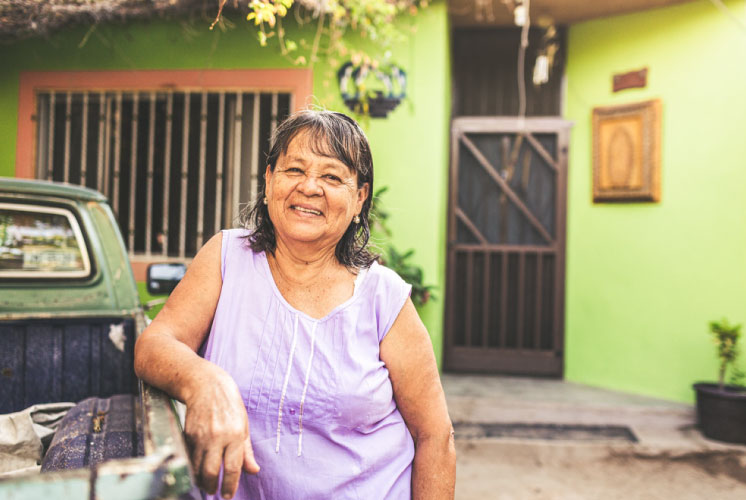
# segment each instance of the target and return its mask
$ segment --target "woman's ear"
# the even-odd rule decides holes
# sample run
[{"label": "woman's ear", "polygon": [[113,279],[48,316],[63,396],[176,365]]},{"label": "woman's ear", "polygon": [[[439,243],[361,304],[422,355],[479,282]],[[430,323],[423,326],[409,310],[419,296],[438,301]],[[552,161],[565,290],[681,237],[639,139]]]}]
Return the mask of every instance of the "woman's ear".
[{"label": "woman's ear", "polygon": [[273,173],[270,165],[267,165],[264,176],[265,183],[264,194],[265,196],[267,193],[269,185],[270,186]]},{"label": "woman's ear", "polygon": [[362,209],[363,204],[368,197],[370,190],[369,183],[365,182],[360,188],[359,187],[357,192],[358,196],[357,203],[357,212],[359,213]]}]

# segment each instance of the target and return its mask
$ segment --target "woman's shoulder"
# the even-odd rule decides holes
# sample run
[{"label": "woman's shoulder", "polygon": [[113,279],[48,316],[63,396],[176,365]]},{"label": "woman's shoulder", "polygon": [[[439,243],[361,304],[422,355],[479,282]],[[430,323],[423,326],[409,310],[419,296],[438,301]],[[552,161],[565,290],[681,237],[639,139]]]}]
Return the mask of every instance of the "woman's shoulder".
[{"label": "woman's shoulder", "polygon": [[381,286],[399,286],[407,284],[396,272],[382,264],[375,261],[365,271],[368,277],[368,278],[374,281]]},{"label": "woman's shoulder", "polygon": [[362,289],[370,295],[385,299],[386,303],[393,300],[396,308],[403,297],[404,298],[408,297],[411,292],[411,286],[393,270],[375,261],[366,271],[366,276],[364,276]]},{"label": "woman's shoulder", "polygon": [[227,240],[244,241],[248,243],[247,237],[251,234],[250,231],[244,228],[234,228],[230,229],[225,229],[221,230],[222,235],[225,242]]},{"label": "woman's shoulder", "polygon": [[378,324],[378,342],[382,340],[391,327],[411,292],[411,286],[402,279],[394,270],[375,262],[367,269],[362,292],[366,295],[368,303],[372,305]]},{"label": "woman's shoulder", "polygon": [[242,228],[236,228],[232,229],[224,229],[221,231],[222,237],[222,245],[225,256],[226,250],[233,254],[237,251],[243,253],[254,253],[252,249],[248,238],[251,233],[249,230]]},{"label": "woman's shoulder", "polygon": [[248,237],[251,231],[241,228],[235,229],[225,229],[221,231],[222,235],[221,263],[224,277],[226,268],[233,268],[232,263],[239,262],[240,268],[245,268],[247,262],[252,262],[263,256],[263,252],[256,252],[252,249]]}]

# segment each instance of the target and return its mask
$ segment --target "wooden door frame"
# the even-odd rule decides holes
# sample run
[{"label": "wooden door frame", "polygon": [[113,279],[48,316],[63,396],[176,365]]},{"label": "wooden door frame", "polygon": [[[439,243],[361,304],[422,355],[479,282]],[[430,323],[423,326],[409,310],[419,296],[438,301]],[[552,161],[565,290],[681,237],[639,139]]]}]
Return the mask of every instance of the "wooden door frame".
[{"label": "wooden door frame", "polygon": [[474,348],[455,346],[452,324],[455,304],[452,289],[455,270],[455,253],[452,248],[456,241],[457,223],[458,173],[457,166],[461,136],[468,133],[549,133],[557,135],[557,196],[555,212],[555,234],[557,277],[555,284],[554,318],[558,324],[554,334],[556,349],[547,352],[542,368],[536,369],[534,375],[562,377],[564,372],[564,329],[567,192],[567,175],[569,135],[573,123],[558,117],[459,117],[453,119],[451,125],[451,153],[449,169],[448,227],[447,236],[446,302],[444,310],[444,370],[494,372],[494,364],[499,362],[502,373],[517,373],[524,370],[526,360],[522,358],[520,349],[512,350],[503,349],[500,353],[496,348],[490,352],[486,347],[479,351]]}]

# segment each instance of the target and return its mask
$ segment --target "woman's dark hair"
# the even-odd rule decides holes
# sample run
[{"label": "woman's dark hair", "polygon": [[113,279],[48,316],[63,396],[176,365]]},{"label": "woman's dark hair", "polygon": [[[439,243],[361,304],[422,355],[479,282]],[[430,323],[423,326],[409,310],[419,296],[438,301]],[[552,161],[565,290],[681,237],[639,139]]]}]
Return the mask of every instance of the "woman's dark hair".
[{"label": "woman's dark hair", "polygon": [[[337,112],[304,110],[291,115],[280,124],[272,135],[271,148],[267,157],[267,163],[273,173],[281,155],[286,153],[291,142],[301,132],[307,134],[309,147],[314,154],[339,160],[357,174],[357,188],[361,188],[367,182],[369,187],[368,195],[362,206],[359,223],[352,222],[336,246],[335,255],[339,263],[351,269],[357,269],[369,267],[377,257],[366,249],[370,235],[369,216],[373,192],[373,162],[369,144],[363,131],[352,118]],[[253,251],[264,251],[274,254],[276,243],[274,227],[270,219],[267,205],[263,203],[264,195],[260,190],[254,203],[241,214],[240,223],[252,231],[247,238]]]}]

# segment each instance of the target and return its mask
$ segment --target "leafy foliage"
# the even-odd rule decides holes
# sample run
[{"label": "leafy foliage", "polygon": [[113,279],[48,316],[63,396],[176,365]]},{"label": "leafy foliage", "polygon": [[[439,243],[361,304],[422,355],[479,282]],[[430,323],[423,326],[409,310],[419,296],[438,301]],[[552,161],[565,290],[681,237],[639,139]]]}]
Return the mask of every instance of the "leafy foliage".
[{"label": "leafy foliage", "polygon": [[[392,245],[388,244],[384,254],[379,258],[380,262],[396,272],[401,278],[412,286],[411,300],[418,307],[425,305],[429,300],[437,298],[432,294],[434,286],[424,284],[424,275],[421,267],[410,262],[415,252],[412,248],[402,253]],[[386,222],[389,217],[389,212],[387,212],[381,201],[381,197],[389,188],[385,186],[374,192],[370,218],[373,231],[380,234],[390,237],[392,233]]]},{"label": "leafy foliage", "polygon": [[410,249],[404,253],[400,253],[394,246],[389,245],[385,256],[380,259],[384,265],[392,269],[406,282],[412,286],[411,298],[414,304],[418,307],[425,305],[431,298],[435,299],[432,293],[434,286],[430,285],[424,285],[424,281],[422,268],[415,264],[410,263],[409,260],[414,254],[414,250]]},{"label": "leafy foliage", "polygon": [[[356,66],[377,68],[390,54],[388,50],[393,44],[406,39],[406,35],[394,23],[395,18],[403,14],[415,15],[428,5],[428,0],[252,0],[248,3],[250,11],[246,18],[257,27],[257,36],[260,46],[267,46],[270,39],[276,37],[282,54],[288,57],[297,65],[312,65],[322,57],[328,58],[329,65],[333,67],[340,65],[341,59],[349,59]],[[287,38],[281,22],[292,9],[300,25],[316,23],[316,30],[313,40]],[[350,47],[343,37],[349,31],[357,33],[360,38],[370,40],[375,53]],[[226,0],[220,0],[218,14],[212,27],[220,21],[220,13]]]},{"label": "leafy foliage", "polygon": [[[732,366],[738,356],[739,352],[738,341],[741,334],[741,325],[730,325],[726,318],[719,322],[715,321],[710,322],[709,327],[715,343],[717,347],[717,354],[720,362],[718,383],[721,391],[724,387],[725,373],[729,366]],[[734,372],[737,379],[739,374]]]}]

